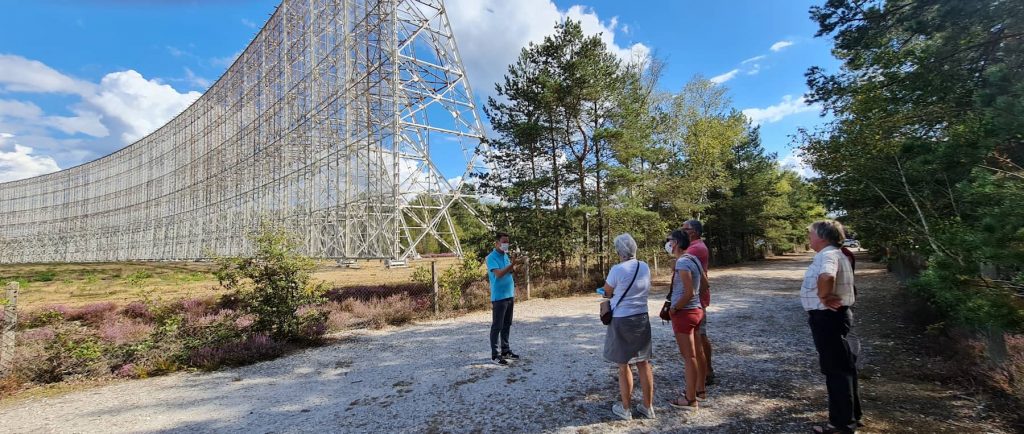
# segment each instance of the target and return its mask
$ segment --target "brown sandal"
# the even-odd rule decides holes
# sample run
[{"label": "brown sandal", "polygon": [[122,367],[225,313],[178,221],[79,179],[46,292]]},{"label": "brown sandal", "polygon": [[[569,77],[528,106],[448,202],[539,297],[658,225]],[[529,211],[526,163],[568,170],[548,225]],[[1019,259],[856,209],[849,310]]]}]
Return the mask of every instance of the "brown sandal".
[{"label": "brown sandal", "polygon": [[698,402],[696,399],[692,400],[687,399],[684,395],[677,398],[669,401],[669,405],[670,405],[676,408],[687,409],[698,409]]}]

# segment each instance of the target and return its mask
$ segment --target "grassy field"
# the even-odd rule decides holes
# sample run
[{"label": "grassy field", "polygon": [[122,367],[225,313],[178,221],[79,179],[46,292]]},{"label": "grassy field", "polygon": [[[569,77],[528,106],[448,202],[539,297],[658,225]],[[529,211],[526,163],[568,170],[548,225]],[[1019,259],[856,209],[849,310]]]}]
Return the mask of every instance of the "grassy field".
[{"label": "grassy field", "polygon": [[[214,264],[206,262],[126,262],[122,263],[43,264],[0,265],[0,283],[17,280],[20,284],[19,308],[26,309],[52,304],[78,305],[102,301],[126,302],[148,298],[165,300],[214,294],[221,290],[213,273]],[[431,259],[411,262],[408,268],[387,269],[380,261],[361,261],[358,268],[342,268],[331,262],[324,262],[313,276],[336,287],[406,283],[411,281],[411,275],[417,266],[429,267]],[[437,258],[439,272],[458,262],[458,258]]]}]

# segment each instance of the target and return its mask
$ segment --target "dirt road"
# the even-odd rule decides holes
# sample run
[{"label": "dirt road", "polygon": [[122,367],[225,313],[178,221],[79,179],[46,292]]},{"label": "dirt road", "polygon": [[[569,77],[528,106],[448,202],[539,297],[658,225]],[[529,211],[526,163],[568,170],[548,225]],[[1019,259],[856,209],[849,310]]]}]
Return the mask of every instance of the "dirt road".
[{"label": "dirt road", "polygon": [[[709,399],[699,411],[689,416],[665,403],[681,389],[683,367],[668,326],[654,321],[656,420],[617,421],[609,411],[617,393],[615,369],[601,358],[605,327],[598,321],[596,296],[517,302],[512,335],[513,349],[524,357],[510,368],[490,364],[487,342],[489,312],[377,331],[345,332],[342,342],[251,366],[211,373],[188,373],[121,383],[62,396],[0,405],[0,432],[582,432],[808,432],[810,424],[827,418],[824,385],[797,292],[809,256],[802,254],[711,271],[715,299],[710,311],[710,332],[715,344],[714,363],[720,383],[709,388]],[[892,348],[905,345],[906,336],[886,332],[900,326],[890,308],[895,282],[877,265],[863,261],[857,272],[861,296],[857,314],[872,321],[861,331],[867,362],[861,386],[869,432],[1009,432],[977,410],[977,402],[943,385],[886,375],[891,360]],[[664,296],[663,290],[650,298],[651,312],[656,312]]]}]

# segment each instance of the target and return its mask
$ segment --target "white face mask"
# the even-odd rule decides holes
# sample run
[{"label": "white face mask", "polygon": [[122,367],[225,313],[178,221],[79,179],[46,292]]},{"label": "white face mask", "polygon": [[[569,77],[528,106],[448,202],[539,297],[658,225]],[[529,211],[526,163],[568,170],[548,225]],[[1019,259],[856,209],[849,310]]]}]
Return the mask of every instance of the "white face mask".
[{"label": "white face mask", "polygon": [[674,254],[673,253],[673,250],[674,244],[672,240],[666,242],[665,247],[666,252],[670,255]]},{"label": "white face mask", "polygon": [[500,250],[504,252],[508,252],[509,248],[509,243],[500,243],[499,246]]}]

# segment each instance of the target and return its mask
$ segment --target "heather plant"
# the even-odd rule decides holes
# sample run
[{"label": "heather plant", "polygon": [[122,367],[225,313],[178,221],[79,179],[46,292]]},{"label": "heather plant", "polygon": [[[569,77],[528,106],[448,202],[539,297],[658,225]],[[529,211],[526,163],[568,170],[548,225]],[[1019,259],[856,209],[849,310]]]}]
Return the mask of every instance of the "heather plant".
[{"label": "heather plant", "polygon": [[218,258],[215,274],[223,287],[237,294],[244,308],[254,315],[253,330],[283,342],[301,338],[302,319],[296,312],[301,306],[322,303],[325,284],[311,282],[311,273],[316,267],[315,261],[298,253],[298,243],[284,230],[265,223],[257,233],[250,237],[255,249],[253,256],[241,258]]},{"label": "heather plant", "polygon": [[438,281],[439,289],[442,293],[447,295],[449,305],[453,308],[457,308],[462,306],[462,292],[473,282],[482,279],[484,275],[480,262],[475,257],[467,256],[458,264],[450,267],[440,274]]}]

